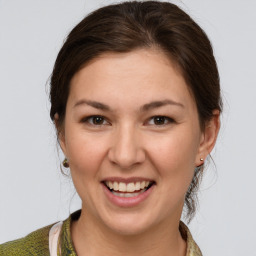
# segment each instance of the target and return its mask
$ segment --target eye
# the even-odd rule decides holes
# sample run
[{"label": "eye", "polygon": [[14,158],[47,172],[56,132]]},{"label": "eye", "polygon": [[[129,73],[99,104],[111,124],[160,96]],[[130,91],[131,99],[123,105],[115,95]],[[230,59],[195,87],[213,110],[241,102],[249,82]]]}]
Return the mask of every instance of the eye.
[{"label": "eye", "polygon": [[159,126],[164,125],[171,123],[175,122],[174,121],[173,119],[165,116],[153,116],[155,117],[151,117],[149,120],[148,124],[151,125],[155,125]]},{"label": "eye", "polygon": [[90,124],[91,125],[97,125],[95,126],[105,125],[109,124],[103,116],[90,116],[85,118],[81,121],[84,122],[86,122]]}]

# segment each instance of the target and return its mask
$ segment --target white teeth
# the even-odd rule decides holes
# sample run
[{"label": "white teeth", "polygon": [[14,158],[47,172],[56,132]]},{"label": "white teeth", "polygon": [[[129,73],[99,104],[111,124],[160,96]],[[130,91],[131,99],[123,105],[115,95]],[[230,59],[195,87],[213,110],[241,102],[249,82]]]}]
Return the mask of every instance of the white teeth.
[{"label": "white teeth", "polygon": [[127,192],[126,188],[126,184],[121,182],[119,184],[119,189],[117,189],[121,192]]},{"label": "white teeth", "polygon": [[135,187],[134,183],[128,183],[127,186],[126,190],[128,191],[126,192],[134,192],[135,191]]},{"label": "white teeth", "polygon": [[110,180],[109,183],[109,188],[111,189],[115,188],[113,186],[113,184]]},{"label": "white teeth", "polygon": [[134,192],[137,191],[143,190],[147,187],[149,186],[150,182],[148,181],[144,181],[140,182],[138,181],[134,183],[134,182],[127,183],[127,184],[123,182],[111,181],[106,181],[105,183],[108,188],[114,191],[119,192],[133,193],[133,197],[134,196]]},{"label": "white teeth", "polygon": [[128,198],[131,197],[135,197],[142,193],[146,191],[146,189],[141,190],[140,192],[132,193],[120,193],[113,191],[112,192],[113,194],[120,197],[124,197]]},{"label": "white teeth", "polygon": [[119,190],[119,187],[118,182],[115,181],[114,184],[114,190],[117,191]]},{"label": "white teeth", "polygon": [[136,191],[140,190],[140,182],[136,182],[135,186],[135,190],[138,190]]}]

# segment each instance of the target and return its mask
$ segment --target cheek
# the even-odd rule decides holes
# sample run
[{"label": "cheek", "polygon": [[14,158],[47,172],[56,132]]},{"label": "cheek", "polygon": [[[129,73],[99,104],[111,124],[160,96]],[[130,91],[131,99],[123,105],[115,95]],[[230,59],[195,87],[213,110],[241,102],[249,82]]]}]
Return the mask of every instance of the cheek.
[{"label": "cheek", "polygon": [[154,138],[154,136],[151,137],[150,142],[147,147],[149,154],[154,162],[157,164],[166,167],[162,169],[173,168],[171,169],[176,169],[183,166],[187,166],[194,167],[195,160],[197,153],[198,147],[198,143],[196,139],[188,132],[183,131],[178,134],[167,136]]},{"label": "cheek", "polygon": [[197,137],[194,136],[192,131],[188,129],[183,129],[173,133],[172,135],[163,137],[155,139],[151,138],[151,142],[148,146],[150,159],[159,174],[159,182],[165,184],[164,188],[173,192],[183,194],[186,192],[189,185],[193,177],[194,173],[195,163],[195,159],[197,154],[198,146],[198,142]]},{"label": "cheek", "polygon": [[101,164],[105,156],[106,152],[106,148],[102,140],[84,132],[85,131],[75,130],[76,131],[71,130],[67,130],[66,137],[66,146],[67,156],[69,159],[71,171],[76,175],[90,176],[95,175]]},{"label": "cheek", "polygon": [[84,133],[71,133],[76,135],[67,138],[67,148],[68,156],[70,164],[70,169],[73,182],[77,192],[85,205],[92,204],[93,200],[93,195],[92,191],[95,191],[96,187],[100,184],[100,172],[101,168],[105,155],[105,149],[104,145],[92,137],[87,135],[86,137]]}]

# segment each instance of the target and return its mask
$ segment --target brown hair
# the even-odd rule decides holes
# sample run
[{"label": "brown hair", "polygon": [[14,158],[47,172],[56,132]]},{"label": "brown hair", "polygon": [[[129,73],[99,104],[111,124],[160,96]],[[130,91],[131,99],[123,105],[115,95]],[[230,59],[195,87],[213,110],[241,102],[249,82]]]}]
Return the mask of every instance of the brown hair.
[{"label": "brown hair", "polygon": [[[71,31],[66,40],[57,57],[51,78],[50,86],[50,94],[51,106],[50,115],[52,120],[54,120],[54,116],[57,112],[59,117],[58,123],[61,125],[65,117],[66,105],[69,93],[71,79],[83,66],[93,59],[106,52],[129,52],[136,49],[143,48],[157,48],[162,50],[172,61],[178,65],[195,100],[197,107],[202,131],[206,122],[212,118],[214,109],[222,110],[222,103],[220,93],[219,76],[217,67],[210,41],[203,30],[183,11],[175,5],[167,2],[149,1],[130,1],[103,7],[93,12],[86,17]],[[189,220],[194,216],[196,208],[196,193],[202,173],[203,166],[196,168],[194,177],[185,197],[186,215]]]}]

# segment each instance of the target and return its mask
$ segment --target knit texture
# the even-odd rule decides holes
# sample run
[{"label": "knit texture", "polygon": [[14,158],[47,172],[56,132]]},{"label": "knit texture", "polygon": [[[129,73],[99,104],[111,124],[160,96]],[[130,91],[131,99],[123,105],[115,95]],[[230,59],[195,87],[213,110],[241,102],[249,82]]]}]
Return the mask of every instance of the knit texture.
[{"label": "knit texture", "polygon": [[[0,245],[0,256],[50,256],[49,251],[49,233],[50,229],[54,224],[45,227],[37,230],[31,233],[25,237],[20,239],[16,240]],[[77,211],[69,216],[69,218],[64,221],[60,235],[59,242],[59,247],[58,256],[77,256],[74,247],[71,237],[71,230],[70,232],[71,221],[77,220],[79,218],[81,211]],[[186,256],[203,256],[199,248],[195,242],[187,226],[182,222],[180,222],[180,226],[179,228],[183,239],[187,241],[187,251]]]},{"label": "knit texture", "polygon": [[28,256],[37,255],[46,256],[50,255],[49,252],[49,232],[52,225],[49,225],[49,226],[39,229],[31,233],[25,237],[20,239],[5,243],[5,244],[0,245],[0,255],[3,256]]}]

